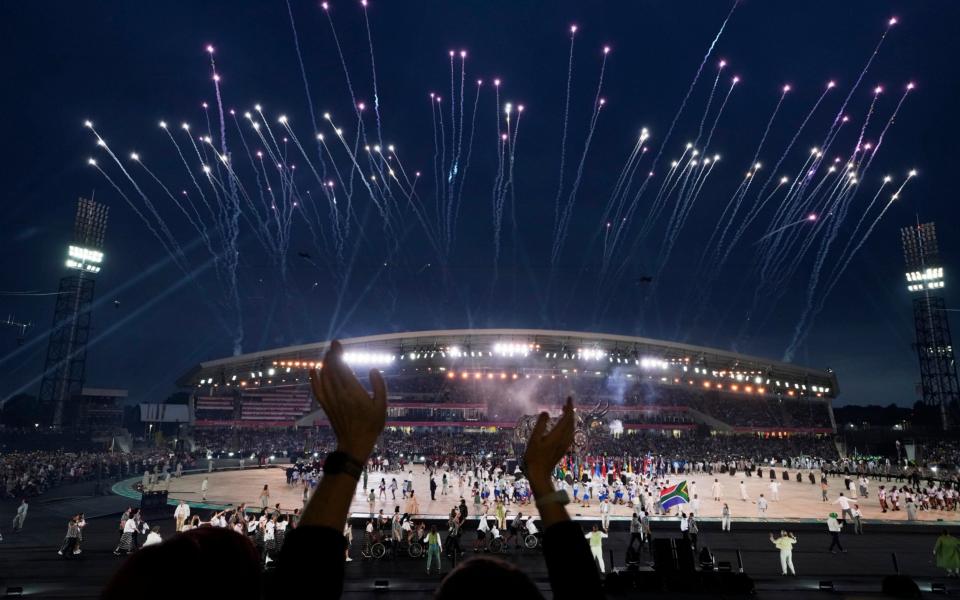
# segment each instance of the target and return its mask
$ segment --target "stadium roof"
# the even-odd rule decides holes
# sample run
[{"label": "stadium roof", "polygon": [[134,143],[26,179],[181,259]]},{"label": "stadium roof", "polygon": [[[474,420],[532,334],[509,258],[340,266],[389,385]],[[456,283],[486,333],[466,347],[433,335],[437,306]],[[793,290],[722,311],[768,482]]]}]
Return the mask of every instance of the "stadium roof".
[{"label": "stadium roof", "polygon": [[[469,368],[483,367],[482,361],[499,360],[499,364],[512,361],[516,367],[562,368],[580,361],[589,361],[590,370],[631,366],[639,368],[674,367],[707,372],[750,373],[787,382],[792,386],[816,387],[829,397],[837,395],[837,380],[832,370],[808,368],[778,361],[712,348],[640,337],[600,333],[528,329],[458,329],[393,333],[352,338],[340,340],[346,353],[367,364],[384,367],[387,372],[415,359],[425,366],[431,364],[459,367],[455,362],[468,363]],[[279,348],[202,362],[183,375],[177,382],[183,386],[194,386],[204,383],[225,383],[253,377],[264,379],[281,363],[307,367],[320,360],[331,342],[322,341],[313,343]]]}]

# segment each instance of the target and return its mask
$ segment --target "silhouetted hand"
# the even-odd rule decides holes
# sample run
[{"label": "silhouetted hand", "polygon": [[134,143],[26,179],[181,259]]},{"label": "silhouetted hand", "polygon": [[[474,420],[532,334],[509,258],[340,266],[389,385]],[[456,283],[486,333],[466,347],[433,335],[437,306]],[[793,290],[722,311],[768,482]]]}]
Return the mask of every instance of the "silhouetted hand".
[{"label": "silhouetted hand", "polygon": [[323,360],[323,365],[319,373],[312,369],[309,374],[313,393],[328,417],[337,439],[337,449],[346,453],[360,463],[365,463],[384,427],[386,416],[386,385],[378,369],[371,369],[369,374],[374,396],[369,395],[343,360],[343,350],[339,341],[333,341]]},{"label": "silhouetted hand", "polygon": [[563,415],[549,432],[545,432],[549,417],[547,413],[543,412],[539,415],[529,439],[524,455],[524,460],[528,477],[532,485],[537,485],[549,480],[550,475],[562,456],[567,452],[573,441],[575,420],[572,398],[568,397],[563,409]]}]

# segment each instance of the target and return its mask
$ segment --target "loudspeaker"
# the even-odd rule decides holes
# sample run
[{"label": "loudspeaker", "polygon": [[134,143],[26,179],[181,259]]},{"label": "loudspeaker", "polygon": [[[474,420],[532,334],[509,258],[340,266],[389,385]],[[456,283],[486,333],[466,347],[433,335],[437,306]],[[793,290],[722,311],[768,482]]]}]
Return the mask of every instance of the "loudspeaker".
[{"label": "loudspeaker", "polygon": [[155,491],[142,494],[140,506],[142,517],[146,520],[161,518],[173,513],[173,508],[167,506],[168,495],[168,491]]},{"label": "loudspeaker", "polygon": [[746,595],[751,595],[755,592],[753,580],[745,574],[740,573],[720,572],[710,572],[701,574],[701,581],[704,590],[709,591],[713,594]]},{"label": "loudspeaker", "polygon": [[920,598],[921,594],[918,586],[910,577],[902,575],[891,575],[884,578],[882,584],[882,594],[900,598]]},{"label": "loudspeaker", "polygon": [[672,538],[655,538],[653,541],[653,547],[654,569],[659,572],[669,572],[677,570],[677,562],[673,547],[674,541]]},{"label": "loudspeaker", "polygon": [[677,561],[677,568],[683,572],[692,572],[696,570],[696,562],[694,553],[690,544],[685,542],[682,538],[675,542]]},{"label": "loudspeaker", "polygon": [[624,570],[616,569],[607,575],[604,580],[604,587],[606,591],[615,594],[621,594],[629,591],[652,592],[658,592],[663,590],[663,582],[661,576],[648,568],[639,570]]}]

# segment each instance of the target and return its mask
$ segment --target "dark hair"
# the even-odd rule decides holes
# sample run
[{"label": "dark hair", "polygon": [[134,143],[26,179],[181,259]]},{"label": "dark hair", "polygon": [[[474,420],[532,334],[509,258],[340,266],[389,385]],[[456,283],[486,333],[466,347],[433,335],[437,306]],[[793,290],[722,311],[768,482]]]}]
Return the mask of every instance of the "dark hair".
[{"label": "dark hair", "polygon": [[536,600],[542,600],[543,596],[530,578],[515,566],[499,559],[486,557],[475,557],[464,562],[451,571],[441,583],[434,596],[435,600],[467,600],[480,597],[479,590],[487,590],[489,582],[494,581],[503,584],[502,589],[508,589],[514,597]]},{"label": "dark hair", "polygon": [[[226,597],[242,600],[258,598],[260,586],[259,556],[253,544],[245,537],[231,530],[211,527],[191,530],[177,535],[159,544],[141,549],[131,556],[113,576],[101,595],[102,600],[137,598],[165,600],[175,596],[182,591],[182,581],[175,578],[157,578],[155,574],[173,572],[184,564],[203,564],[214,572],[235,572],[228,578],[199,577],[195,581],[196,589],[191,590],[201,596]],[[149,586],[143,586],[146,581],[152,582]]]}]

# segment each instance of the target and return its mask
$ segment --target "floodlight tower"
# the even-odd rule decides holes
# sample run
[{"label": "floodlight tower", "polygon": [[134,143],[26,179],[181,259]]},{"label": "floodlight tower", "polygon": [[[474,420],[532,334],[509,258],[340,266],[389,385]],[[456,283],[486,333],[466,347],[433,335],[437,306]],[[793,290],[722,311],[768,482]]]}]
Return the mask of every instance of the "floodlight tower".
[{"label": "floodlight tower", "polygon": [[39,401],[53,408],[52,426],[59,428],[63,425],[65,403],[82,390],[85,377],[86,348],[89,336],[95,277],[100,271],[104,256],[102,250],[109,208],[105,205],[81,197],[78,201],[74,228],[73,243],[69,245],[65,265],[71,274],[62,277],[60,281],[41,385]]},{"label": "floodlight tower", "polygon": [[943,428],[948,429],[947,409],[954,410],[960,398],[960,386],[952,343],[947,310],[942,292],[944,288],[944,271],[939,255],[935,223],[918,224],[902,228],[901,235],[906,266],[907,289],[913,297],[914,318],[916,337],[915,345],[920,365],[922,402],[928,406],[939,410]]}]

